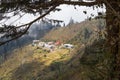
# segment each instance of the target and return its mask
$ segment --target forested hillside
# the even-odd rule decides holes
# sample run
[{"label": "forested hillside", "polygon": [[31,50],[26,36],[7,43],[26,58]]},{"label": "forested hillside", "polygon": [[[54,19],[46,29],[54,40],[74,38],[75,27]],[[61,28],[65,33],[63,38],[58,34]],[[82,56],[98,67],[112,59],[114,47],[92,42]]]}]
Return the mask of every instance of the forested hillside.
[{"label": "forested hillside", "polygon": [[14,50],[12,55],[6,61],[0,65],[0,80],[106,80],[107,78],[107,73],[108,65],[104,63],[108,60],[104,57],[105,55],[105,51],[100,49],[102,48],[101,47],[105,45],[103,45],[105,40],[104,37],[104,32],[105,22],[103,19],[95,20],[94,19],[90,21],[88,20],[87,20],[83,22],[74,24],[69,26],[64,27],[56,28],[52,30],[44,36],[41,40],[46,41],[54,41],[59,40],[63,43],[70,43],[74,45],[74,49],[59,48],[52,52],[47,52],[43,50],[40,48],[35,47],[30,44],[31,45],[26,45],[26,46],[20,49]]},{"label": "forested hillside", "polygon": [[36,39],[40,39],[41,38],[54,27],[51,23],[46,23],[42,22],[38,24],[38,23],[33,24],[31,28],[29,29],[28,33],[23,36],[20,38],[16,40],[10,42],[2,46],[0,46],[0,55],[7,55],[5,54],[10,53],[10,51],[14,51],[12,50],[23,47],[25,45],[27,45],[31,43],[32,41],[32,40]]},{"label": "forested hillside", "polygon": [[[76,23],[72,25],[69,26],[69,25],[65,27],[60,28],[56,28],[52,30],[47,34],[44,36],[45,37],[41,39],[50,41],[53,40],[53,41],[60,40],[62,42],[67,42],[73,40],[73,39],[78,39],[78,40],[81,39],[80,42],[82,42],[82,43],[86,41],[88,39],[92,39],[93,37],[97,38],[96,37],[101,34],[99,34],[100,30],[102,35],[105,29],[105,24],[106,26],[105,20],[101,19],[96,19],[98,20],[94,19],[93,20],[89,20],[91,21],[87,20],[80,23]],[[89,37],[93,36],[92,37],[92,38]],[[76,41],[78,44],[77,40],[76,40]],[[94,42],[94,39],[93,40]]]}]

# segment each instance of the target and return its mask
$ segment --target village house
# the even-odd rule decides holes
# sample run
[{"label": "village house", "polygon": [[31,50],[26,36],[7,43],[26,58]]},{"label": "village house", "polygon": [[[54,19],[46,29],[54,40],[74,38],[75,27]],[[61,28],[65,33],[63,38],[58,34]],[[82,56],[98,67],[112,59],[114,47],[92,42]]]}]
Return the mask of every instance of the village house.
[{"label": "village house", "polygon": [[46,43],[44,42],[39,42],[38,45],[38,47],[42,48],[43,47],[44,47]]},{"label": "village house", "polygon": [[61,46],[61,44],[62,44],[59,40],[55,42],[55,46]]},{"label": "village house", "polygon": [[63,47],[66,48],[71,49],[75,47],[71,44],[63,44]]},{"label": "village house", "polygon": [[34,40],[33,39],[32,46],[37,46],[39,42],[39,40]]},{"label": "village house", "polygon": [[55,47],[55,45],[51,44],[46,44],[45,43],[44,48],[51,50],[49,51],[54,51]]},{"label": "village house", "polygon": [[56,49],[60,48],[64,48],[71,49],[75,47],[71,44],[62,44],[59,40],[55,42],[51,41],[52,42],[43,42],[39,40],[33,40],[33,41],[32,45],[38,47],[36,48],[41,48],[48,51],[54,51]]}]

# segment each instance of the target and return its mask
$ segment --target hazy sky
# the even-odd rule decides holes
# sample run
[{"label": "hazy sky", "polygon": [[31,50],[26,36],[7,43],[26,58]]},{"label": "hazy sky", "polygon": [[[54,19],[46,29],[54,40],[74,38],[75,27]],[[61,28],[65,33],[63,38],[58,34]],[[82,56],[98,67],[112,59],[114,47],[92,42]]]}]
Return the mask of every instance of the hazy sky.
[{"label": "hazy sky", "polygon": [[[76,22],[80,22],[86,19],[91,15],[91,13],[95,15],[97,15],[97,11],[98,13],[100,11],[105,12],[105,7],[104,9],[98,8],[94,10],[93,10],[92,6],[91,8],[89,7],[82,7],[84,6],[80,7],[76,6],[75,7],[70,5],[62,5],[57,8],[59,8],[63,9],[62,10],[58,12],[59,11],[53,12],[51,12],[48,16],[47,14],[46,18],[53,19],[63,20],[65,23],[65,24],[69,24],[68,23],[70,19],[71,18],[75,20]],[[1,22],[5,22],[6,24],[10,24],[15,23],[13,24],[18,25],[23,24],[29,22],[38,17],[39,16],[34,16],[29,14],[25,14],[24,17],[20,18],[22,19],[16,19],[20,16],[17,16],[13,17],[7,21],[3,20],[0,22],[1,24]],[[85,11],[87,11],[87,14],[86,15],[82,12]],[[11,14],[7,14],[9,15],[13,14],[12,12]]]},{"label": "hazy sky", "polygon": [[[55,12],[51,12],[51,14],[46,17],[50,18],[57,19],[65,21],[65,22],[67,25],[70,19],[71,18],[78,22],[80,22],[88,18],[86,17],[90,17],[91,14],[97,15],[97,12],[101,12],[99,11],[104,12],[105,12],[105,7],[104,9],[100,8],[96,9],[96,7],[94,11],[93,8],[94,7],[86,7],[80,6],[82,7],[76,6],[75,7],[71,5],[62,5],[58,7],[62,9],[62,10],[58,12],[53,13]],[[86,15],[82,12],[85,11],[87,11],[87,14]]]}]

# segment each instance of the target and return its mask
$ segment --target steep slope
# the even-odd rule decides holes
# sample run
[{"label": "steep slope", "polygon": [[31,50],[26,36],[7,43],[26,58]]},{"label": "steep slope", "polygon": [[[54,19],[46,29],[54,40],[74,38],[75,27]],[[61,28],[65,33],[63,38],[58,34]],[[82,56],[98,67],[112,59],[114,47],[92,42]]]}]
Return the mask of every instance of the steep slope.
[{"label": "steep slope", "polygon": [[[36,47],[32,47],[31,45],[24,47],[24,49],[16,50],[14,52],[8,59],[7,61],[3,63],[0,67],[0,80],[33,80],[34,76],[35,78],[39,78],[39,75],[42,74],[46,73],[46,75],[44,76],[43,74],[43,77],[47,76],[49,76],[47,77],[51,76],[49,72],[47,75],[46,70],[48,73],[50,69],[49,67],[54,61],[59,59],[63,56],[67,54],[68,54],[68,50],[66,49],[60,49],[53,52],[49,53],[42,51],[42,53],[39,53],[40,50],[38,48],[36,51]],[[42,80],[48,79],[49,78],[46,78]],[[54,71],[53,74],[55,74]],[[41,75],[40,79],[42,77]]]},{"label": "steep slope", "polygon": [[[99,37],[97,37],[98,33],[99,32],[95,32],[98,31],[104,26],[100,26],[102,22],[103,25],[104,24],[104,20],[94,20],[90,21],[85,21],[81,23],[77,23],[70,26],[54,29],[47,34],[46,34],[42,40],[48,41],[52,41],[59,40],[64,43],[70,43],[75,45],[75,48],[73,49],[59,49],[59,48],[52,52],[50,52],[50,53],[36,47],[34,47],[30,45],[24,47],[20,49],[15,50],[11,56],[2,64],[0,66],[0,80],[101,80],[101,76],[98,75],[102,73],[97,74],[93,74],[95,70],[93,68],[94,66],[96,70],[96,65],[98,68],[100,64],[98,63],[101,61],[97,60],[101,57],[102,59],[102,55],[98,56],[100,55],[92,54],[93,52],[90,51],[92,48],[94,52],[94,49],[97,50],[97,47],[95,43],[93,46],[93,42],[95,42],[97,43]],[[91,60],[92,62],[92,63],[90,62]],[[92,76],[93,79],[91,79]]]},{"label": "steep slope", "polygon": [[80,23],[78,23],[68,26],[64,27],[51,30],[49,33],[44,36],[43,40],[49,40],[47,41],[54,40],[52,41],[56,40],[60,40],[62,42],[66,42],[72,39],[79,34],[81,36],[90,38],[89,37],[88,35],[93,34],[91,33],[96,34],[99,30],[104,28],[105,24],[104,20],[102,19],[94,20],[94,19],[91,21],[87,20],[89,21],[84,21]]}]

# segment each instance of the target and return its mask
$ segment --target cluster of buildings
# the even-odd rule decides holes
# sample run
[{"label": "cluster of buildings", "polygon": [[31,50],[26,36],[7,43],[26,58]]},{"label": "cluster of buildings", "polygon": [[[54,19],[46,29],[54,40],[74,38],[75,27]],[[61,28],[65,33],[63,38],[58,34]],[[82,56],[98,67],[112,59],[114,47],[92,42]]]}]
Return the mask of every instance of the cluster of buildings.
[{"label": "cluster of buildings", "polygon": [[71,44],[64,44],[59,41],[53,42],[54,41],[49,42],[45,42],[38,40],[33,40],[32,45],[32,46],[36,46],[38,48],[47,49],[45,50],[53,51],[58,48],[64,48],[71,49],[75,47]]}]

